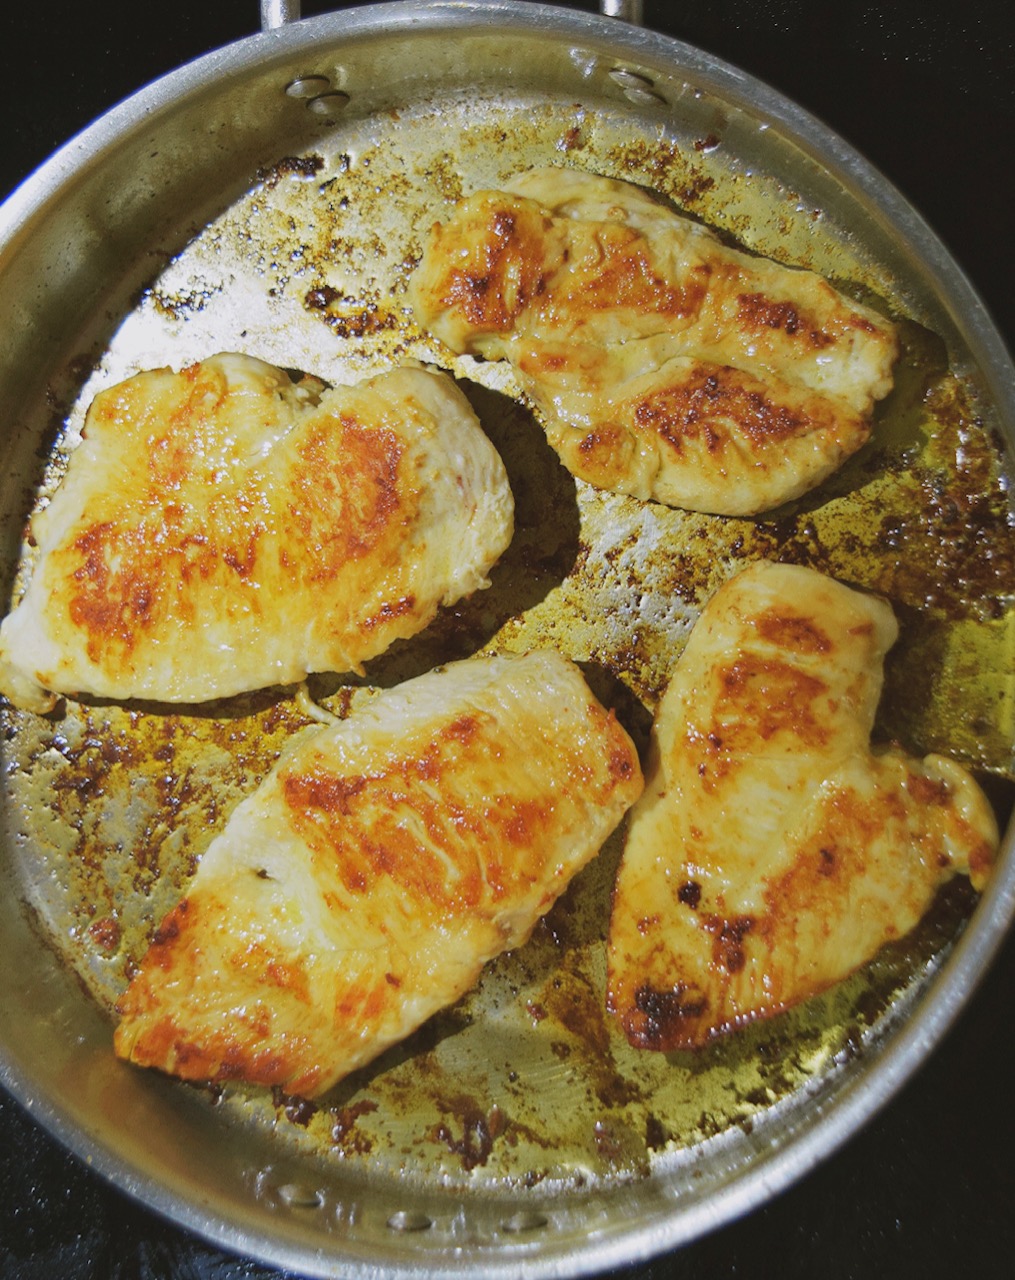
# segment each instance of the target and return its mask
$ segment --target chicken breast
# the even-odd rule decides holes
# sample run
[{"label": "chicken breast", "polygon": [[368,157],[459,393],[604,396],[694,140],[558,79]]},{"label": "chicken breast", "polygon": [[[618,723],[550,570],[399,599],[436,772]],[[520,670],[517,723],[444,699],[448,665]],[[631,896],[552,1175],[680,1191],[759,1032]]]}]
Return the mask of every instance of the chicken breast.
[{"label": "chicken breast", "polygon": [[121,1003],[114,1047],[122,1057],[196,1081],[241,1079],[312,1097],[396,1042],[473,986],[487,960],[521,944],[578,870],[592,858],[642,789],[638,757],[626,733],[592,696],[577,667],[553,652],[462,661],[384,692],[344,721],[306,732],[255,793],[241,803],[205,853],[188,894],[161,924]]},{"label": "chicken breast", "polygon": [[741,572],[718,591],[701,614],[658,710],[644,795],[633,810],[617,883],[608,943],[608,1002],[633,1046],[664,1050],[696,1048],[721,1033],[787,1008],[835,984],[915,926],[945,880],[962,873],[980,890],[988,875],[999,838],[992,810],[976,783],[961,766],[936,754],[916,760],[895,747],[871,751],[869,740],[882,683],[882,661],[898,632],[890,606],[806,568],[760,563]]},{"label": "chicken breast", "polygon": [[175,373],[167,369],[145,372],[98,394],[88,412],[82,439],[50,504],[35,517],[31,530],[39,552],[25,595],[0,628],[0,688],[10,701],[29,710],[46,711],[61,693],[190,703],[301,679],[314,670],[348,671],[426,626],[439,608],[486,585],[486,576],[513,536],[513,503],[505,469],[460,391],[447,376],[413,367],[399,368],[354,387],[327,388],[313,377],[294,383],[287,373],[247,356],[224,353]]},{"label": "chicken breast", "polygon": [[677,214],[632,185],[573,170],[549,168],[523,173],[499,191],[480,191],[459,203],[445,222],[434,225],[410,290],[417,319],[455,352],[511,361],[523,389],[539,410],[551,443],[571,472],[595,486],[681,507],[724,515],[752,515],[804,494],[828,476],[868,439],[873,404],[889,392],[898,346],[893,327],[874,311],[844,297],[819,276],[728,248],[707,228]]}]

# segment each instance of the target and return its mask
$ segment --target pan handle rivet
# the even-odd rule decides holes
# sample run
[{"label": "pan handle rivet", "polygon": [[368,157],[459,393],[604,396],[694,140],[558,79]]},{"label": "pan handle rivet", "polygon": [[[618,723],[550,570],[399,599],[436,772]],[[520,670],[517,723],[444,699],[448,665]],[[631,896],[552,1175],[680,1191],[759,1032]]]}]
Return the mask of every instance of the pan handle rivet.
[{"label": "pan handle rivet", "polygon": [[278,1197],[289,1207],[315,1209],[320,1208],[324,1201],[324,1197],[320,1191],[301,1183],[287,1183],[279,1186],[277,1190]]},{"label": "pan handle rivet", "polygon": [[666,100],[663,95],[652,89],[632,87],[624,90],[624,96],[630,101],[638,105],[665,104]]},{"label": "pan handle rivet", "polygon": [[542,1214],[533,1210],[521,1210],[502,1223],[502,1229],[507,1232],[518,1233],[540,1229],[548,1226],[548,1219]]},{"label": "pan handle rivet", "polygon": [[326,76],[312,75],[295,79],[285,87],[285,92],[288,96],[299,99],[311,99],[328,91],[331,87],[331,82]]},{"label": "pan handle rivet", "polygon": [[404,1232],[416,1232],[429,1229],[433,1224],[432,1219],[421,1211],[397,1211],[387,1221],[387,1226],[393,1230]]},{"label": "pan handle rivet", "polygon": [[332,91],[315,96],[307,102],[308,110],[317,115],[324,117],[329,117],[336,114],[349,103],[349,95],[340,91]]},{"label": "pan handle rivet", "polygon": [[640,89],[653,88],[654,81],[646,74],[623,67],[615,67],[608,73],[610,79],[620,86],[626,89],[636,88]]}]

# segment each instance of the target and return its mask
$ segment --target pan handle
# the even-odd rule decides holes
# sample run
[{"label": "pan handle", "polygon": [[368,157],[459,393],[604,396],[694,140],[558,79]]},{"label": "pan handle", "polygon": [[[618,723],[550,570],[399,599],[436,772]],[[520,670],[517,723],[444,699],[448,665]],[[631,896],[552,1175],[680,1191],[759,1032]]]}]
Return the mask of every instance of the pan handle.
[{"label": "pan handle", "polygon": [[299,20],[301,16],[301,0],[260,0],[260,10],[261,30],[266,31],[275,29]]},{"label": "pan handle", "polygon": [[605,16],[611,16],[638,26],[643,25],[643,0],[599,0],[600,12]]},{"label": "pan handle", "polygon": [[[299,20],[301,15],[301,0],[260,0],[261,31],[272,30]],[[599,0],[599,9],[603,15],[617,18],[639,26],[643,24],[643,0]]]}]

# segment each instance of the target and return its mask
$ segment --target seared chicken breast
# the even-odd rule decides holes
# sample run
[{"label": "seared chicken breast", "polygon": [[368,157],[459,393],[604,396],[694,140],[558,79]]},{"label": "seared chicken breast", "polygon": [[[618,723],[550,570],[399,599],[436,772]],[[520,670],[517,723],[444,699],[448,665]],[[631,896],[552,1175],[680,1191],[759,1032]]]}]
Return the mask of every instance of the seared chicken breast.
[{"label": "seared chicken breast", "polygon": [[121,1003],[115,1050],[124,1058],[193,1080],[246,1080],[313,1097],[399,1040],[474,984],[488,959],[525,942],[536,922],[596,852],[642,789],[638,757],[626,733],[592,696],[577,667],[553,652],[462,661],[382,693],[343,721],[305,732],[256,792],[240,804],[204,855],[189,893],[161,924]]},{"label": "seared chicken breast", "polygon": [[513,536],[513,501],[504,467],[464,397],[447,376],[413,367],[396,369],[356,386],[329,389],[312,377],[294,383],[287,373],[250,357],[225,353],[184,369],[144,372],[96,396],[60,487],[31,525],[38,554],[24,597],[0,627],[0,688],[10,701],[29,710],[46,711],[61,693],[193,703],[303,678],[312,671],[349,671],[427,625],[439,607],[477,590]]},{"label": "seared chicken breast", "polygon": [[455,352],[511,361],[522,388],[539,410],[551,443],[572,473],[598,487],[686,508],[727,515],[752,515],[804,494],[827,477],[868,439],[873,404],[889,392],[898,347],[893,327],[874,311],[847,298],[818,276],[726,247],[711,231],[670,210],[636,187],[574,170],[550,168],[526,172],[497,191],[481,191],[463,200],[432,229],[410,290],[417,320]]},{"label": "seared chicken breast", "polygon": [[616,887],[608,944],[608,1002],[633,1046],[662,1050],[693,1049],[731,1028],[778,1012],[836,983],[914,927],[945,880],[962,873],[981,889],[999,841],[993,812],[966,770],[938,754],[915,760],[894,746],[871,751],[869,740],[882,684],[882,661],[898,632],[890,606],[806,568],[759,563],[741,572],[716,592],[698,620],[658,710],[643,796],[633,811]]}]

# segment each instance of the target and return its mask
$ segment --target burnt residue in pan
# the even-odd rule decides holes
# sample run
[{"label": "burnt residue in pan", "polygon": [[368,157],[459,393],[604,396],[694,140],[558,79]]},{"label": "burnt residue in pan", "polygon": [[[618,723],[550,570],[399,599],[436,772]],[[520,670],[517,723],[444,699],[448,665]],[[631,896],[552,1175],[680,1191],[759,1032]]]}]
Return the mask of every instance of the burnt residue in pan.
[{"label": "burnt residue in pan", "polygon": [[[370,664],[364,677],[322,675],[311,682],[313,696],[344,716],[381,687],[479,650],[554,646],[574,659],[644,750],[652,713],[704,599],[743,562],[763,557],[806,564],[890,598],[903,631],[890,660],[877,733],[919,751],[946,750],[990,777],[999,813],[1011,810],[1015,702],[1008,666],[1015,635],[1015,533],[1002,474],[1002,452],[969,384],[949,372],[941,342],[919,325],[906,321],[895,392],[879,407],[872,441],[816,494],[755,521],[700,516],[589,489],[564,471],[504,368],[452,356],[414,328],[404,294],[427,226],[458,196],[534,163],[572,163],[644,184],[750,249],[817,268],[889,312],[898,309],[888,285],[819,212],[774,180],[744,171],[718,134],[663,135],[572,102],[476,102],[421,103],[384,122],[353,122],[307,154],[266,164],[243,199],[197,235],[128,306],[109,348],[68,373],[67,386],[84,386],[52,448],[36,502],[53,490],[95,389],[140,368],[182,364],[220,350],[237,349],[338,382],[404,357],[444,366],[458,378],[507,466],[516,500],[517,534],[486,590],[442,613],[427,631]],[[305,1158],[407,1180],[451,1185],[578,1186],[632,1178],[734,1130],[748,1130],[776,1106],[858,1056],[886,1011],[904,1009],[916,982],[939,962],[975,904],[967,889],[948,889],[918,931],[826,996],[691,1055],[634,1051],[605,1012],[605,935],[622,828],[520,948],[489,965],[475,991],[314,1104],[235,1086],[209,1093],[209,1103]],[[100,1006],[111,1010],[147,940],[183,890],[209,840],[307,722],[287,688],[203,708],[129,707],[70,701],[51,719],[3,710],[4,774],[25,900],[43,929]],[[40,407],[40,439],[52,406]]]}]

